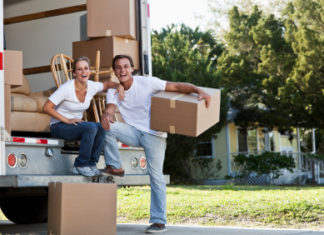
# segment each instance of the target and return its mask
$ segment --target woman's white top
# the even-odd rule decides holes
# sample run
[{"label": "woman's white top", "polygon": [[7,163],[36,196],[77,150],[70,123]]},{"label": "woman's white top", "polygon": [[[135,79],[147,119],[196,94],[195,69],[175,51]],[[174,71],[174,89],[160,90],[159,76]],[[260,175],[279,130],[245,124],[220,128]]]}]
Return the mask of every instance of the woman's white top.
[{"label": "woman's white top", "polygon": [[[65,117],[69,119],[74,118],[82,119],[83,112],[89,108],[91,100],[95,94],[102,91],[104,87],[103,88],[103,83],[99,82],[95,82],[90,80],[87,81],[87,91],[84,102],[80,102],[76,96],[75,85],[75,79],[67,81],[58,88],[48,99],[56,106],[55,109],[58,113]],[[50,123],[50,125],[60,122],[60,121],[52,117]]]}]

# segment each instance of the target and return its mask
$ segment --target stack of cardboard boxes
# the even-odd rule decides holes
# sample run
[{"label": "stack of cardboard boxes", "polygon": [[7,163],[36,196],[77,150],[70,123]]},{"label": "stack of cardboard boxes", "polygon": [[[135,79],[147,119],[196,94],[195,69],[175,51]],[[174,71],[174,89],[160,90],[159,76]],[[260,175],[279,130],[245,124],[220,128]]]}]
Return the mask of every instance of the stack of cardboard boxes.
[{"label": "stack of cardboard boxes", "polygon": [[[49,183],[49,203],[48,228],[49,234],[71,235],[76,234],[116,234],[116,220],[117,188],[116,184],[79,184],[57,183]],[[112,67],[112,60],[115,55],[120,54],[125,54],[129,55],[134,59],[134,69],[140,69],[139,50],[139,43],[136,39],[135,0],[87,0],[87,34],[90,40],[73,42],[73,59],[82,56],[87,56],[93,65],[96,59],[96,53],[99,49],[101,55],[100,68],[104,70]]]},{"label": "stack of cardboard boxes", "polygon": [[101,53],[101,61],[100,65],[101,69],[106,69],[112,66],[112,60],[115,55],[120,54],[126,54],[131,56],[134,61],[134,69],[137,70],[140,68],[139,51],[139,43],[136,39],[136,17],[135,0],[87,0],[87,34],[90,40],[73,42],[73,58],[76,58],[80,56],[87,56],[93,64],[96,57],[96,53],[99,49]]},{"label": "stack of cardboard boxes", "polygon": [[11,121],[10,123],[11,117],[11,87],[14,87],[23,85],[23,55],[21,51],[4,50],[4,82],[5,104],[5,128],[9,134],[10,132],[11,134]]}]

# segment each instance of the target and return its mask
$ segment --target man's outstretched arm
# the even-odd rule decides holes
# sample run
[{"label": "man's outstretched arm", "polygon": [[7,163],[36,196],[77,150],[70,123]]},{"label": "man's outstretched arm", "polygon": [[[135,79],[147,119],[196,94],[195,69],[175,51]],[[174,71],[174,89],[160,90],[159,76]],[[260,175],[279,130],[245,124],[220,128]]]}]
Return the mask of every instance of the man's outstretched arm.
[{"label": "man's outstretched arm", "polygon": [[194,85],[189,83],[171,82],[167,82],[165,91],[178,92],[189,94],[190,93],[197,93],[198,95],[198,100],[205,100],[206,107],[208,108],[210,104],[210,101],[211,97],[206,92]]}]

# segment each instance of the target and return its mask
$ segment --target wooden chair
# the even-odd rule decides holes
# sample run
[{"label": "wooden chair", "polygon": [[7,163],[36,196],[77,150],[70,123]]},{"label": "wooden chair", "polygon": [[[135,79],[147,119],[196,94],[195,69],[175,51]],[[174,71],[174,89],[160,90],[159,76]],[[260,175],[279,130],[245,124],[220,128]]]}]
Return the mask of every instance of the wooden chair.
[{"label": "wooden chair", "polygon": [[[57,87],[58,87],[68,80],[73,79],[72,70],[73,70],[72,66],[74,60],[70,57],[66,55],[62,54],[56,54],[51,60],[51,69],[54,80]],[[91,104],[94,118],[96,122],[100,122],[100,118],[105,108],[105,93],[98,94],[92,99]],[[100,71],[100,51],[97,51],[96,58],[96,63],[94,67],[90,67],[90,71],[91,71],[90,75],[94,75],[94,81],[99,81],[100,75],[108,74],[111,78],[113,76],[113,72],[112,68],[105,70]],[[84,120],[88,120],[86,113],[84,116]]]},{"label": "wooden chair", "polygon": [[56,54],[51,60],[51,70],[56,86],[58,87],[68,80],[72,79],[73,75],[72,74],[72,65],[74,60],[70,57],[66,55],[62,54]]},{"label": "wooden chair", "polygon": [[[113,70],[114,69],[110,68],[106,70],[101,70],[100,72],[100,51],[97,51],[96,55],[96,59],[95,66],[91,71],[91,74],[94,75],[94,81],[99,81],[100,75],[110,75],[110,78],[112,78],[113,74]],[[104,92],[98,94],[94,97],[96,109],[98,110],[97,112],[101,118],[103,112],[105,109],[106,97],[106,93]]]}]

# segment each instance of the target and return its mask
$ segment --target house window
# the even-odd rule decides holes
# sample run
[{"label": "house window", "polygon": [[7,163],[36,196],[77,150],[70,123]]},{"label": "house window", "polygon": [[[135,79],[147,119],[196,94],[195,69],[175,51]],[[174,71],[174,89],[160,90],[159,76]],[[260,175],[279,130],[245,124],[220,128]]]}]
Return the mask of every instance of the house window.
[{"label": "house window", "polygon": [[270,151],[274,152],[275,150],[275,144],[274,135],[273,131],[272,131],[268,133],[269,135],[270,147]]},{"label": "house window", "polygon": [[212,141],[200,141],[197,145],[195,152],[195,157],[200,158],[215,158],[215,156],[213,146],[213,139],[210,140]]},{"label": "house window", "polygon": [[247,136],[247,133],[240,130],[238,132],[238,152],[248,152]]},{"label": "house window", "polygon": [[257,133],[256,129],[252,129],[254,130],[248,130],[247,132],[241,131],[243,130],[238,130],[238,152],[248,152],[250,153],[257,152]]},{"label": "house window", "polygon": [[258,151],[262,151],[261,152],[265,151],[266,147],[265,131],[263,128],[258,128]]}]

